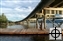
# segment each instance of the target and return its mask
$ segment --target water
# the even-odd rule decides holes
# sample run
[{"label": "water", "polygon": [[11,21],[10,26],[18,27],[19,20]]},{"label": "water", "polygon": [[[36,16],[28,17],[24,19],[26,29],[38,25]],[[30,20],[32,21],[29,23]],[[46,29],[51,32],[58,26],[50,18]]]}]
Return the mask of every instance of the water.
[{"label": "water", "polygon": [[[15,35],[17,36],[13,35],[15,36],[11,35],[5,35],[7,36],[3,35],[1,36],[0,34],[0,41],[51,41],[53,40],[49,40],[49,36],[47,35]],[[7,28],[14,29],[24,29],[27,28],[21,25],[13,25],[9,26],[8,24]],[[45,28],[50,28],[54,26],[50,23],[46,24],[47,27]],[[36,26],[35,23],[30,23],[30,27],[34,28]],[[62,29],[63,25],[62,23],[61,27]],[[63,41],[63,40],[56,40],[59,41]],[[62,37],[62,39],[63,39],[63,38]]]},{"label": "water", "polygon": [[14,29],[25,29],[26,27],[22,25],[10,25],[12,26],[8,25],[7,28]]},{"label": "water", "polygon": [[[53,24],[51,23],[46,23],[46,29],[53,28]],[[29,23],[29,24],[31,28],[35,28],[36,27],[36,23]],[[54,23],[54,28],[56,24],[57,27],[58,26],[57,23]],[[59,27],[63,29],[63,24]],[[44,28],[44,23],[42,24],[43,26]],[[39,26],[39,23],[38,24]]]},{"label": "water", "polygon": [[[51,41],[53,40],[49,40],[49,36],[47,35],[19,35],[15,36],[0,36],[0,41]],[[59,41],[63,41],[63,40],[56,40]]]},{"label": "water", "polygon": [[[21,25],[8,25],[7,28],[12,29],[27,29],[28,27]],[[51,23],[46,23],[46,29],[53,28],[53,24]],[[29,23],[31,29],[32,28],[36,28],[36,23]],[[63,24],[59,27],[63,29]],[[55,23],[54,28],[56,24],[57,27],[58,26],[55,22],[54,25]],[[40,26],[39,25],[39,22],[38,25],[39,27],[37,28],[39,29]],[[44,27],[44,24],[42,24],[42,27]],[[26,25],[26,24],[25,23],[25,25]]]}]

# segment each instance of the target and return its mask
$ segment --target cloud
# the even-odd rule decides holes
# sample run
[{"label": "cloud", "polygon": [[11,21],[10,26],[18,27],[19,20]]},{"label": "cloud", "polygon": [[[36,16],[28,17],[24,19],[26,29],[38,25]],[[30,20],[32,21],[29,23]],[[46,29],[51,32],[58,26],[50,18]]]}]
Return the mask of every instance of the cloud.
[{"label": "cloud", "polygon": [[[28,15],[28,16],[31,11],[25,11],[28,10],[28,9],[24,9],[24,8],[22,8],[23,11],[19,11],[11,8],[2,8],[2,13],[5,13],[6,16],[7,16],[8,19],[13,21],[17,21],[18,20],[18,21],[21,20],[24,18]],[[0,8],[1,9],[1,8]],[[30,8],[29,9],[30,9]],[[24,12],[23,11],[24,11]]]},{"label": "cloud", "polygon": [[26,17],[25,15],[21,14],[4,14],[7,16],[8,20],[14,21],[18,21]]},{"label": "cloud", "polygon": [[32,11],[38,4],[40,1],[38,0],[2,0],[2,3],[0,0],[0,7],[1,5],[0,10],[0,15],[1,13],[5,13],[5,14],[9,20],[16,21],[22,20],[23,19],[29,15]]},{"label": "cloud", "polygon": [[29,6],[28,8],[22,8],[18,7],[14,8],[15,10],[19,12],[24,12],[22,11],[26,12],[30,12],[35,8],[33,8]]}]

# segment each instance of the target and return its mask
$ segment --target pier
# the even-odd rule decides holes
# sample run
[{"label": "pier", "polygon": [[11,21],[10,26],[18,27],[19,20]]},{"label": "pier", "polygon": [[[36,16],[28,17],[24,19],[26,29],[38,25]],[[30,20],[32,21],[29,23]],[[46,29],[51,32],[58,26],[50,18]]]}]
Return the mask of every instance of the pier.
[{"label": "pier", "polygon": [[10,35],[15,34],[48,34],[48,31],[35,29],[0,29],[0,34],[12,34]]},{"label": "pier", "polygon": [[[54,26],[58,26],[54,24],[54,19],[61,19],[58,17],[55,18],[55,16],[56,14],[63,15],[63,0],[42,0],[37,6],[27,17],[20,21],[15,22],[14,24],[18,24],[22,25],[26,27],[28,27],[28,29],[9,29],[1,28],[0,30],[0,34],[49,34],[49,30],[45,29],[47,28],[46,25],[46,20],[53,19],[53,21],[49,21],[53,24],[53,28]],[[35,24],[34,28],[29,28],[33,26],[30,26],[30,23],[35,23],[34,26]],[[63,22],[63,21],[61,22],[62,24]],[[63,17],[61,17],[62,18],[63,20]],[[40,21],[39,22],[39,20],[40,20]],[[44,24],[43,25],[43,23],[44,23]],[[63,34],[63,33],[62,32],[62,34]]]}]

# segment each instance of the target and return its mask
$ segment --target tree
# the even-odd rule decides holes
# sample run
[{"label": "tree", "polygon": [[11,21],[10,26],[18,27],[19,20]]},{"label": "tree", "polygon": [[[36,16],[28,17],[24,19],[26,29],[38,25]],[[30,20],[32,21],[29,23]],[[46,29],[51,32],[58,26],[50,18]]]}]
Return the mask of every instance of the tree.
[{"label": "tree", "polygon": [[3,12],[1,16],[0,14],[0,23],[3,22],[1,23],[6,23],[7,21],[7,19],[5,15],[4,14]]}]

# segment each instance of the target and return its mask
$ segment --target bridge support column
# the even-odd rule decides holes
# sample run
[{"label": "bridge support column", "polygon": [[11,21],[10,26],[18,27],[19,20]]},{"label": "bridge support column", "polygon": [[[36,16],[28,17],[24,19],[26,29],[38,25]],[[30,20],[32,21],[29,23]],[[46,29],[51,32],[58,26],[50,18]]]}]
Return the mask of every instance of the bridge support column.
[{"label": "bridge support column", "polygon": [[44,29],[42,27],[42,22],[41,20],[40,29],[40,30]]},{"label": "bridge support column", "polygon": [[22,24],[23,26],[23,21]]},{"label": "bridge support column", "polygon": [[36,18],[36,28],[38,28],[38,18]]},{"label": "bridge support column", "polygon": [[53,20],[53,28],[54,26],[54,18]]},{"label": "bridge support column", "polygon": [[28,19],[27,21],[27,26],[30,27],[29,23],[30,23]]},{"label": "bridge support column", "polygon": [[38,28],[38,16],[36,14],[36,28]]},{"label": "bridge support column", "polygon": [[44,29],[46,29],[46,17],[45,10],[43,10],[44,18],[43,22],[44,20]]}]

